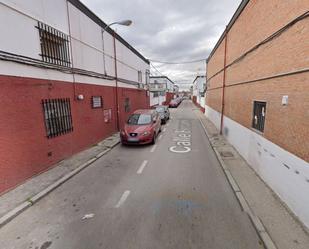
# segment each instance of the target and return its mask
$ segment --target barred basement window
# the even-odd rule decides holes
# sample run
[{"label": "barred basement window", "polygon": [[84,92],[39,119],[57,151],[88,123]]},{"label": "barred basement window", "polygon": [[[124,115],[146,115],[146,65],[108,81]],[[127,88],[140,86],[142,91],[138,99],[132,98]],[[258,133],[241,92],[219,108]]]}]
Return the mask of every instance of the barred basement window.
[{"label": "barred basement window", "polygon": [[69,48],[69,40],[67,35],[43,23],[38,22],[38,28],[40,37],[41,51],[41,56],[43,61],[46,62],[58,65],[69,67],[71,63],[70,61]]},{"label": "barred basement window", "polygon": [[131,109],[130,100],[129,98],[125,98],[124,106],[125,110],[125,112],[130,112]]},{"label": "barred basement window", "polygon": [[260,130],[258,131],[264,132],[265,117],[266,109],[266,102],[254,101],[253,115],[252,126],[255,129]]},{"label": "barred basement window", "polygon": [[92,108],[102,108],[103,106],[103,101],[101,96],[93,96],[92,99]]},{"label": "barred basement window", "polygon": [[68,133],[73,131],[72,117],[71,112],[70,99],[68,98],[64,98],[62,99],[48,99],[42,100],[42,104],[44,113],[45,124],[47,136],[49,138],[51,138]]}]

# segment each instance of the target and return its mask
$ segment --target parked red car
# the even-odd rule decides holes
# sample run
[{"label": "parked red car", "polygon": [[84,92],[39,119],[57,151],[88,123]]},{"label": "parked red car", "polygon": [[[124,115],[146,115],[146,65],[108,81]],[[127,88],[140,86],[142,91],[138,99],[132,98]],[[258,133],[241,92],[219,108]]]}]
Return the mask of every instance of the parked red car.
[{"label": "parked red car", "polygon": [[120,132],[120,136],[122,144],[146,144],[150,143],[154,144],[156,142],[156,138],[158,134],[161,130],[161,121],[160,117],[156,111],[149,109],[143,110],[138,110],[131,114],[127,122],[124,127]]},{"label": "parked red car", "polygon": [[180,103],[181,103],[182,99],[178,97],[179,98],[172,99],[169,104],[169,107],[173,108],[177,108]]}]

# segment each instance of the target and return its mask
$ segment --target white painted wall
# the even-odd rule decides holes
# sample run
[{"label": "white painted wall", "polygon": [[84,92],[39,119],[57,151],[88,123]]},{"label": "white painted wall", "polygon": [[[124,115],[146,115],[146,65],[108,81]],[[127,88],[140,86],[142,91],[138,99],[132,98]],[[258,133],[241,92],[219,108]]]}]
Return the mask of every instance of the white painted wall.
[{"label": "white painted wall", "polygon": [[174,83],[165,77],[156,77],[154,78],[150,78],[150,84],[154,84],[156,80],[158,82],[156,83],[161,83],[165,84],[166,88],[167,91],[170,92],[174,92],[174,87],[175,89],[174,85],[175,87]]},{"label": "white painted wall", "polygon": [[[59,30],[64,33],[68,34],[69,32],[68,28],[67,9],[67,4],[65,0],[6,0],[1,0],[0,6],[7,5],[14,9],[15,9],[28,16],[29,18],[37,21],[38,20],[51,26]],[[13,31],[17,26],[26,27],[27,25],[22,22],[14,25],[15,22],[9,24],[8,26],[9,28],[14,27]]]},{"label": "white painted wall", "polygon": [[162,96],[159,96],[159,105],[162,105],[166,100],[166,95]]},{"label": "white painted wall", "polygon": [[150,92],[150,106],[158,105],[162,105],[166,100],[166,96],[165,95],[163,96],[154,97],[154,93],[152,92]]},{"label": "white painted wall", "polygon": [[200,106],[204,108],[205,106],[205,97],[203,97],[199,95],[197,98],[197,101]]},{"label": "white painted wall", "polygon": [[[2,0],[0,3],[0,30],[1,34],[0,45],[0,50],[37,59],[41,59],[40,52],[41,54],[39,35],[37,28],[37,22],[40,21],[59,30],[68,35],[69,31],[68,18],[70,19],[70,26],[72,42],[72,47],[73,63],[74,67],[99,73],[104,73],[105,69],[108,75],[115,76],[114,53],[114,46],[113,37],[105,31],[102,39],[102,28],[94,22],[87,16],[65,0],[13,0]],[[142,72],[143,83],[145,83],[146,70],[150,70],[148,64],[120,42],[116,41],[118,77],[131,81],[138,82],[138,71]],[[45,78],[49,75],[46,71],[54,71],[52,70],[40,69],[28,66],[26,70],[25,66],[20,74],[14,67],[21,68],[17,63],[8,63],[5,69],[1,68],[1,73],[5,75],[16,75],[21,74],[27,77],[34,75],[40,78]],[[91,80],[87,77],[91,84],[106,85],[110,85],[111,81],[101,80]],[[51,80],[55,79],[60,80],[62,73],[51,73]],[[103,38],[105,55],[103,60]],[[79,79],[87,79],[84,77],[79,77]],[[66,75],[62,80],[67,80]],[[69,16],[66,14],[69,9]]]},{"label": "white painted wall", "polygon": [[38,31],[35,27],[37,25],[37,21],[20,14],[0,3],[0,30],[1,34],[0,43],[0,50],[25,56],[30,57],[37,59],[42,58],[39,56],[40,52],[40,43]]},{"label": "white painted wall", "polygon": [[159,98],[158,97],[154,97],[154,93],[152,92],[150,92],[150,106],[159,105]]},{"label": "white painted wall", "polygon": [[142,71],[142,82],[140,82],[146,84],[146,70],[149,70],[149,65],[130,50],[123,44],[118,41],[116,41],[117,62],[118,76],[120,78],[122,78],[137,82],[138,82],[138,71]]},{"label": "white painted wall", "polygon": [[[224,117],[224,124],[223,129],[228,140],[238,151],[264,181],[268,184],[299,218],[308,228],[309,226],[309,163],[303,160],[280,147],[253,131],[226,117]],[[220,124],[220,113],[211,108],[206,106],[205,114],[216,126],[219,130]],[[286,165],[290,168],[288,169],[285,165]]]}]

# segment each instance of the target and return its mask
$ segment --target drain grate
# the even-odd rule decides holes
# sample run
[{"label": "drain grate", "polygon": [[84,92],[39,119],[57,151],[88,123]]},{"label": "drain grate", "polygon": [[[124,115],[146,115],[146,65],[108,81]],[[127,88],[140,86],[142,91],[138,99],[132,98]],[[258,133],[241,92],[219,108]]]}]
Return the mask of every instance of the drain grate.
[{"label": "drain grate", "polygon": [[229,151],[221,151],[220,154],[223,158],[224,157],[229,158],[234,157],[233,153]]}]

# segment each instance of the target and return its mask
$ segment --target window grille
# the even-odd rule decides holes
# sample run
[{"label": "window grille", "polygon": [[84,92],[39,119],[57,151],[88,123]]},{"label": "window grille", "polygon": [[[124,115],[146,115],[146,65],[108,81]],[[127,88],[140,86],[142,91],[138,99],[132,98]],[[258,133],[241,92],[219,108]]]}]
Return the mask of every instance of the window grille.
[{"label": "window grille", "polygon": [[72,117],[71,112],[70,99],[68,98],[64,98],[62,99],[48,99],[42,100],[42,104],[43,108],[45,124],[47,136],[49,138],[51,138],[68,133],[73,131]]},{"label": "window grille", "polygon": [[43,61],[46,62],[58,65],[69,67],[71,63],[70,61],[69,44],[69,40],[67,35],[43,23],[38,22],[38,27],[40,39],[41,49],[41,56]]},{"label": "window grille", "polygon": [[124,106],[125,108],[125,112],[130,112],[131,109],[130,100],[129,98],[125,98]]},{"label": "window grille", "polygon": [[255,129],[260,130],[258,131],[264,132],[265,117],[266,111],[266,102],[254,101],[253,115],[252,126]]}]

